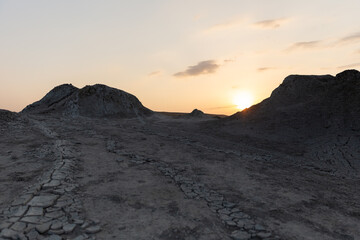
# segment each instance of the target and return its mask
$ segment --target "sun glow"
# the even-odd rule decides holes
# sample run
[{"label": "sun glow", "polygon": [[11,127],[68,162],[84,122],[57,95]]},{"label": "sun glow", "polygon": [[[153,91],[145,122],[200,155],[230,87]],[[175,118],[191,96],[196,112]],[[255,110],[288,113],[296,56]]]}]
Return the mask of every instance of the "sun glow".
[{"label": "sun glow", "polygon": [[247,92],[241,92],[237,94],[236,94],[233,101],[236,106],[239,110],[243,110],[250,107],[253,104],[254,100],[254,99],[251,93]]}]

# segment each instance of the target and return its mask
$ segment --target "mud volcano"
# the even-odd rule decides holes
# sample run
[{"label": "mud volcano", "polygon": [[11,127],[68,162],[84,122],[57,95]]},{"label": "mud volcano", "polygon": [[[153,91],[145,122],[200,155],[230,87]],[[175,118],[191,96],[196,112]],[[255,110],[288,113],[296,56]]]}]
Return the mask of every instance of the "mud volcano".
[{"label": "mud volcano", "polygon": [[152,111],[142,105],[140,101],[134,96],[124,91],[106,86],[107,85],[98,84],[91,86],[86,86],[80,90],[70,84],[63,84],[53,89],[40,100],[26,107],[22,112],[25,113],[33,113],[42,114],[51,113],[74,117],[78,116],[95,117],[115,116],[118,117],[135,117],[151,115]]}]

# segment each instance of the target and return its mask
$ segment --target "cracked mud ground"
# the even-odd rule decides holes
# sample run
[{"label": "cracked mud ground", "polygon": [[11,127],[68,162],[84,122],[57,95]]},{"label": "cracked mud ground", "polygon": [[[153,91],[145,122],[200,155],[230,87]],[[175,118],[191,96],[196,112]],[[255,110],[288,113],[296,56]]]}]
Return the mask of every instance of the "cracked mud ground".
[{"label": "cracked mud ground", "polygon": [[244,143],[235,142],[196,131],[196,124],[189,120],[168,121],[155,117],[143,120],[131,119],[91,119],[85,118],[65,119],[37,116],[29,116],[1,127],[0,176],[1,239],[185,239],[360,239],[360,195],[358,189],[359,179],[332,175],[292,164],[291,156],[283,153],[252,147]]}]

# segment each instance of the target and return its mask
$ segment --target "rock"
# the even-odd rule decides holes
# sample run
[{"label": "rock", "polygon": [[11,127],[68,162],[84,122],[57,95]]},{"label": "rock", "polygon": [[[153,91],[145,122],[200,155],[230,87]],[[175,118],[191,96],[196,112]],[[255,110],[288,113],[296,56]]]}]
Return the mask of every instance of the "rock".
[{"label": "rock", "polygon": [[262,238],[262,239],[271,237],[272,234],[269,232],[260,232],[256,234],[258,237]]},{"label": "rock", "polygon": [[38,239],[39,235],[39,233],[34,229],[30,230],[26,235],[27,236],[29,240],[32,239]]},{"label": "rock", "polygon": [[54,195],[43,195],[39,196],[36,196],[32,198],[28,204],[29,206],[40,207],[44,207],[44,208],[52,206],[58,198],[60,196]]},{"label": "rock", "polygon": [[97,225],[93,226],[91,226],[85,229],[85,232],[91,234],[97,233],[97,232],[101,231],[101,228]]},{"label": "rock", "polygon": [[41,234],[43,234],[47,232],[50,228],[51,224],[51,222],[47,222],[49,223],[45,223],[40,225],[36,225],[35,229]]},{"label": "rock", "polygon": [[57,219],[65,215],[63,211],[52,211],[54,212],[46,213],[45,216],[53,219]]},{"label": "rock", "polygon": [[13,224],[10,222],[2,222],[0,225],[0,230],[2,230],[6,228],[8,228]]},{"label": "rock", "polygon": [[63,225],[60,221],[53,221],[51,227],[51,229],[56,230],[60,229],[64,226]]},{"label": "rock", "polygon": [[75,229],[76,225],[77,224],[65,224],[63,227],[64,232],[66,233],[70,233]]},{"label": "rock", "polygon": [[16,217],[20,217],[24,215],[28,208],[28,206],[19,206],[15,208],[13,214],[12,212],[12,216]]},{"label": "rock", "polygon": [[82,235],[80,235],[76,237],[71,240],[85,240],[86,238]]},{"label": "rock", "polygon": [[55,230],[51,229],[47,232],[50,234],[59,235],[64,234],[64,230],[63,229],[59,229]]},{"label": "rock", "polygon": [[27,213],[26,212],[26,216],[41,216],[43,215],[43,211],[44,211],[42,207],[30,207]]},{"label": "rock", "polygon": [[43,240],[60,240],[64,239],[60,236],[55,234],[56,235],[51,235],[48,237]]},{"label": "rock", "polygon": [[255,224],[255,230],[258,231],[265,231],[266,230],[265,227],[259,224]]},{"label": "rock", "polygon": [[25,194],[27,195],[23,195],[21,196],[17,199],[12,202],[12,206],[24,205],[34,196],[31,194]]},{"label": "rock", "polygon": [[235,230],[237,231],[232,232],[231,237],[233,240],[246,240],[251,239],[251,235],[248,233],[244,231],[240,230]]},{"label": "rock", "polygon": [[21,222],[18,222],[14,223],[11,227],[11,229],[19,232],[23,232],[25,229],[27,225],[26,224],[26,223]]},{"label": "rock", "polygon": [[40,224],[48,222],[52,219],[41,216],[26,216],[21,219],[22,222],[36,224]]},{"label": "rock", "polygon": [[0,236],[2,237],[11,239],[16,240],[19,238],[19,234],[16,231],[9,229],[6,228],[2,230]]},{"label": "rock", "polygon": [[51,180],[50,182],[43,185],[44,190],[45,189],[48,188],[53,188],[58,186],[62,183],[58,180]]}]

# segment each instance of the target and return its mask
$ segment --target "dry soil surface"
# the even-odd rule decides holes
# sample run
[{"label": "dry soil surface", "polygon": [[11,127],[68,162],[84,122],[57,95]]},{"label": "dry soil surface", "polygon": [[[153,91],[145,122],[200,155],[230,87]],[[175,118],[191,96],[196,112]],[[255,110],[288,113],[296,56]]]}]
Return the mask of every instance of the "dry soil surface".
[{"label": "dry soil surface", "polygon": [[173,120],[168,117],[156,115],[145,119],[115,119],[65,118],[24,115],[23,120],[1,125],[0,146],[0,177],[1,239],[161,239],[165,240],[180,239],[188,240],[193,239],[312,239],[346,240],[360,239],[360,178],[329,174],[304,167],[298,164],[301,157],[271,150],[271,144],[265,148],[256,147],[243,141],[230,140],[198,130],[198,120],[184,119]]}]

